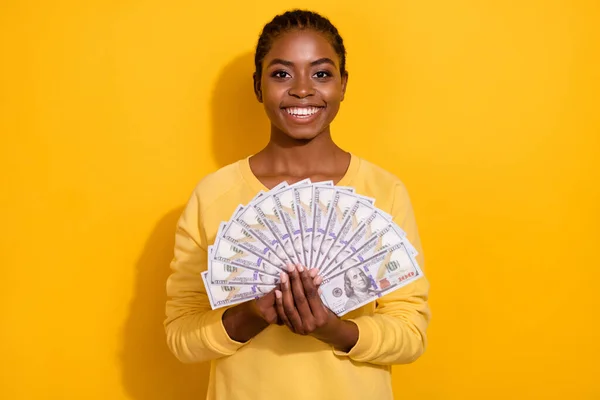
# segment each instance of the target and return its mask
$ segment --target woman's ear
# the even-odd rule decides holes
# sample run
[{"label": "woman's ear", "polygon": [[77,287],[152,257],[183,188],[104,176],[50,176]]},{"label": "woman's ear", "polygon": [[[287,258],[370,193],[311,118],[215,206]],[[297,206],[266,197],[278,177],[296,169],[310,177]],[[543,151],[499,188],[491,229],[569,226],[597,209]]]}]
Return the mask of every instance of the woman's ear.
[{"label": "woman's ear", "polygon": [[342,81],[342,90],[341,101],[343,101],[345,96],[346,89],[348,80],[348,76],[349,76],[347,71],[345,71],[342,75],[341,79]]},{"label": "woman's ear", "polygon": [[261,103],[263,102],[262,95],[261,84],[260,77],[258,77],[256,71],[253,75],[254,89],[255,95],[258,101]]}]

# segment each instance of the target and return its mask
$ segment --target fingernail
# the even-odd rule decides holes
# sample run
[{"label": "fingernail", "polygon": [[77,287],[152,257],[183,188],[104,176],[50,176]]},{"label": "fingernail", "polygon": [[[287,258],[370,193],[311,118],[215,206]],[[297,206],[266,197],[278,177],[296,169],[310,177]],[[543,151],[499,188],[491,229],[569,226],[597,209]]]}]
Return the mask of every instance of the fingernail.
[{"label": "fingernail", "polygon": [[304,270],[304,267],[302,265],[298,264],[297,267],[298,270],[301,274]]},{"label": "fingernail", "polygon": [[277,290],[275,290],[275,295],[277,299],[281,299],[282,295],[281,291]]},{"label": "fingernail", "polygon": [[280,275],[280,279],[283,284],[287,283],[288,278],[287,274],[286,274],[282,272]]},{"label": "fingernail", "polygon": [[315,268],[311,269],[310,268],[309,274],[311,278],[315,278],[317,276],[318,272],[319,271]]},{"label": "fingernail", "polygon": [[293,272],[297,269],[296,268],[293,264],[289,264],[287,267],[287,268],[289,272]]},{"label": "fingernail", "polygon": [[320,287],[318,290],[318,294],[321,296],[323,293],[322,289]]},{"label": "fingernail", "polygon": [[320,285],[322,283],[323,279],[321,276],[317,276],[315,279],[315,285]]}]

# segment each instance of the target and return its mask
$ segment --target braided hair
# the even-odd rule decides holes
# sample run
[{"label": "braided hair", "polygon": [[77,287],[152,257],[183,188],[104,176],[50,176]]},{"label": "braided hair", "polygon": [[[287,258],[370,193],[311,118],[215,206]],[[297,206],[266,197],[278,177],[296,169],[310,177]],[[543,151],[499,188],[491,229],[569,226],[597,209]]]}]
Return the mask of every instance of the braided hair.
[{"label": "braided hair", "polygon": [[275,39],[282,34],[295,30],[311,29],[325,35],[340,59],[340,72],[343,76],[346,72],[345,68],[346,60],[346,52],[342,38],[338,32],[337,28],[326,18],[314,12],[296,9],[274,17],[273,20],[265,25],[258,41],[255,54],[255,60],[256,76],[260,78],[262,71],[262,64],[265,57],[270,50]]}]

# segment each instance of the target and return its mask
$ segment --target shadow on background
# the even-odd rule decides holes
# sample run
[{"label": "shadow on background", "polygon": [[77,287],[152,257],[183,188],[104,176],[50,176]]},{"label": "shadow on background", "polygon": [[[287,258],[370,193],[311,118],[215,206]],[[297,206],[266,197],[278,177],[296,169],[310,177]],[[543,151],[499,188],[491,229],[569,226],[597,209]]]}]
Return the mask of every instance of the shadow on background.
[{"label": "shadow on background", "polygon": [[136,279],[135,296],[130,306],[129,315],[124,328],[124,344],[120,355],[123,384],[130,398],[138,400],[203,399],[206,395],[210,363],[187,365],[179,362],[167,348],[163,324],[165,317],[166,289],[166,280],[170,273],[169,265],[173,256],[176,223],[183,210],[181,206],[164,216],[157,224],[146,244],[136,266]]},{"label": "shadow on background", "polygon": [[257,152],[263,148],[269,140],[270,124],[262,105],[257,100],[253,92],[254,53],[245,53],[226,65],[219,75],[212,96],[212,149],[215,160],[220,168]]},{"label": "shadow on background", "polygon": [[[167,348],[163,324],[165,317],[166,281],[170,273],[169,265],[172,259],[176,224],[183,207],[170,212],[159,221],[147,242],[136,267],[136,279],[135,296],[130,306],[129,316],[124,329],[124,342],[121,355],[123,385],[131,398],[137,400],[168,400],[203,399],[206,395],[210,364],[188,365],[180,363]],[[254,68],[252,53],[247,53],[235,59],[223,68],[217,80],[212,96],[212,150],[216,163],[221,167],[257,152],[265,146],[269,138],[270,126],[262,106],[254,96],[252,75]]]}]

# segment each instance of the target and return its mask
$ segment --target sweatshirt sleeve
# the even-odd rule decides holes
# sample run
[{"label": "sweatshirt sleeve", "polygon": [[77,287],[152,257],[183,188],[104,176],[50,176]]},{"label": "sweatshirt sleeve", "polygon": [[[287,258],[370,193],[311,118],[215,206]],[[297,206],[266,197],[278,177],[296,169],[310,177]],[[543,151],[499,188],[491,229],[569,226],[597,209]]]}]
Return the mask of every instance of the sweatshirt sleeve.
[{"label": "sweatshirt sleeve", "polygon": [[[378,299],[374,315],[363,315],[351,320],[359,327],[359,338],[356,344],[348,353],[335,351],[336,355],[345,356],[359,362],[365,362],[382,365],[405,364],[413,362],[424,352],[426,345],[426,331],[430,317],[428,302],[429,281],[424,276],[409,284]],[[391,213],[396,223],[406,232],[408,239],[418,251],[417,261],[420,267],[424,268],[421,244],[413,211],[408,194],[403,184],[399,183],[396,187]]]},{"label": "sweatshirt sleeve", "polygon": [[201,276],[201,272],[207,270],[207,240],[203,227],[199,196],[195,191],[185,208],[177,224],[174,251],[174,257],[171,263],[172,272],[167,281],[166,319],[164,323],[169,348],[178,359],[185,363],[193,363],[206,361],[233,354],[245,344],[230,339],[222,323],[222,316],[226,309],[212,310],[207,295]]}]

